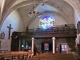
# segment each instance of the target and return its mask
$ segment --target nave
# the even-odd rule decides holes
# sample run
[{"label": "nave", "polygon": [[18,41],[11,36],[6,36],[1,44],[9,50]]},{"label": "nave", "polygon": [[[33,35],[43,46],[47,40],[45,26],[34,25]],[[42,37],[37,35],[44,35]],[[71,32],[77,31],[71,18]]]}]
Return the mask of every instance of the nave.
[{"label": "nave", "polygon": [[[1,59],[0,60],[66,60],[73,60],[75,59],[71,59],[75,56],[71,57],[70,58],[71,54],[68,58],[65,54],[66,57],[62,57],[65,55],[62,53],[70,54],[74,53],[73,52],[78,54],[78,58],[80,58],[80,25],[80,9],[79,4],[80,6],[80,0],[1,0],[0,3],[0,55]],[[32,57],[32,53],[30,53],[35,51],[34,48],[37,47],[37,51],[40,51],[41,54],[40,54],[37,57],[36,55]],[[47,53],[46,52],[41,53],[42,51],[42,50],[44,51],[44,47],[45,49],[44,45],[48,45],[48,48],[46,49],[45,50],[49,50],[51,53]],[[15,32],[20,33],[14,35],[13,32]],[[32,49],[32,51],[27,51],[28,49]],[[55,37],[55,39],[51,39],[54,37]],[[57,56],[58,57],[53,56],[55,55]],[[79,49],[78,50],[78,51],[75,50]],[[49,58],[47,58],[48,55]],[[27,29],[28,27],[28,31]],[[54,53],[54,55],[53,54],[51,54]],[[46,43],[48,44],[45,44]],[[35,47],[34,46],[35,44]],[[59,53],[56,53],[57,52]],[[45,56],[46,55],[46,58]],[[42,57],[39,57],[40,56]]]}]

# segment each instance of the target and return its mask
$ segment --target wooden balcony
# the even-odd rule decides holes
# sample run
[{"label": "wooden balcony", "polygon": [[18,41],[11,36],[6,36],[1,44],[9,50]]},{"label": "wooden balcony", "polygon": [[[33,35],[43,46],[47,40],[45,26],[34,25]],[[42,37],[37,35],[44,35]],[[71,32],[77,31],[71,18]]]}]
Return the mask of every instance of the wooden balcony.
[{"label": "wooden balcony", "polygon": [[29,33],[32,37],[39,38],[54,37],[76,37],[76,29],[74,30],[75,29],[71,30],[56,30],[50,31],[52,30],[48,31],[41,31],[29,32]]},{"label": "wooden balcony", "polygon": [[21,38],[26,37],[24,38],[30,37],[41,38],[45,38],[49,37],[47,38],[52,37],[64,37],[62,38],[66,37],[64,38],[69,37],[76,37],[77,31],[74,26],[75,25],[66,25],[68,26],[56,27],[52,27],[54,28],[44,30],[39,28],[31,29],[29,29],[25,32],[16,32],[16,34],[12,34],[12,36],[16,35],[20,37],[20,38],[23,37]]}]

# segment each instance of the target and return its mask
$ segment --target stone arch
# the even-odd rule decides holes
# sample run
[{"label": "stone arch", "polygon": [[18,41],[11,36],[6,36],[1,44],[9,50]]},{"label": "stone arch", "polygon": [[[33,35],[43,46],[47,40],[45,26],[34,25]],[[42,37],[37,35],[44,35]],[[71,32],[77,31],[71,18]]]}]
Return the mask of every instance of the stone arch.
[{"label": "stone arch", "polygon": [[[1,0],[0,3],[0,13],[2,16],[3,9],[5,2],[5,0]],[[1,17],[1,16],[0,15],[0,17]]]},{"label": "stone arch", "polygon": [[[34,4],[33,1],[26,1],[22,2],[9,9],[6,14],[2,16],[0,23],[2,26],[4,19],[5,21],[5,19],[10,13],[16,9],[17,9],[28,4]],[[76,3],[75,3],[74,7],[73,4],[70,2],[73,0],[64,0],[71,5],[71,6],[75,8],[73,9],[76,9],[76,12],[78,10],[79,12],[78,6],[77,8]],[[66,14],[65,14],[60,10],[56,7],[63,15],[67,17]],[[36,0],[35,4],[36,3],[39,3],[43,1]],[[47,3],[48,5],[53,6],[53,5]]]},{"label": "stone arch", "polygon": [[[32,4],[34,3],[31,1],[25,1],[23,2],[22,2],[16,5],[11,8],[8,9],[5,13],[6,14],[3,14],[2,18],[1,16],[0,25],[0,29],[4,21],[10,13],[19,8],[28,4]],[[38,2],[37,0],[35,3]],[[31,3],[31,2],[32,2],[33,3]]]},{"label": "stone arch", "polygon": [[[54,12],[46,11],[48,12],[44,12],[33,17],[32,18],[28,24],[26,25],[29,26],[29,25],[37,16],[42,15],[46,13],[49,13],[54,15],[55,13],[58,14],[60,13]],[[68,23],[69,23],[67,20],[65,21]]]},{"label": "stone arch", "polygon": [[6,6],[6,4],[5,4],[7,0],[5,0],[4,3],[3,11],[1,12],[0,21],[0,27],[1,27],[4,20],[3,19],[5,15],[7,12],[8,10],[9,12],[10,7],[17,1],[15,0],[10,0],[9,3],[11,3]]},{"label": "stone arch", "polygon": [[65,1],[69,4],[74,8],[74,11],[75,9],[80,17],[80,4],[78,0],[63,0]]}]

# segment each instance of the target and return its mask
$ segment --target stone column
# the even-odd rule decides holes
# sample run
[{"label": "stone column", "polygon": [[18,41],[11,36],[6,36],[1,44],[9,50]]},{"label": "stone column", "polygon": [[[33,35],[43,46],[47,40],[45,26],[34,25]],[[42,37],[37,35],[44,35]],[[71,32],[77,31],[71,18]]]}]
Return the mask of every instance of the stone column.
[{"label": "stone column", "polygon": [[53,44],[52,48],[54,54],[55,52],[55,37],[52,37],[52,46]]},{"label": "stone column", "polygon": [[32,37],[32,53],[34,56],[34,37]]}]

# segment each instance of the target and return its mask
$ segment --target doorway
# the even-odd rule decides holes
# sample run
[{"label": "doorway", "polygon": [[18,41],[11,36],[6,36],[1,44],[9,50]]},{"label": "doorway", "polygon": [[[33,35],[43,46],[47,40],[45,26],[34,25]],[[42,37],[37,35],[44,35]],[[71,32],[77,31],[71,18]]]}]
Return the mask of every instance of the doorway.
[{"label": "doorway", "polygon": [[67,49],[67,43],[61,43],[60,46],[60,53],[67,53],[68,49],[67,51],[68,47]]}]

